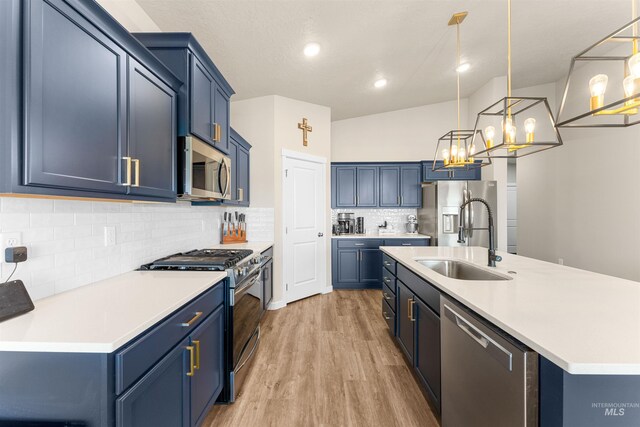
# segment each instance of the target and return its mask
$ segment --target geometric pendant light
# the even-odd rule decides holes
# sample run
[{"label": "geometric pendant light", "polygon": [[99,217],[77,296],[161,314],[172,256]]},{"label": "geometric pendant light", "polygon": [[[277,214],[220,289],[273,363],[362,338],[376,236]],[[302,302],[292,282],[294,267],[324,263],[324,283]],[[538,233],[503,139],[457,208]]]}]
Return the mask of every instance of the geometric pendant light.
[{"label": "geometric pendant light", "polygon": [[636,1],[632,0],[632,21],[591,46],[572,58],[562,100],[558,111],[557,120],[559,127],[627,127],[640,123],[640,86],[640,62],[638,28],[638,20],[636,9]]},{"label": "geometric pendant light", "polygon": [[563,145],[556,124],[546,97],[518,97],[512,96],[511,61],[511,0],[507,0],[507,96],[478,113],[474,131],[474,139],[478,139],[481,134],[486,142],[486,150],[478,152],[477,156],[488,155],[492,158],[518,158]]},{"label": "geometric pendant light", "polygon": [[[467,11],[453,14],[448,23],[449,27],[455,25],[457,37],[456,54],[457,94],[457,128],[448,132],[438,139],[432,170],[448,170],[452,172],[462,170],[476,169],[491,164],[491,160],[489,156],[477,157],[476,152],[485,150],[486,148],[482,134],[478,130],[478,138],[474,140],[475,131],[471,130],[466,130],[460,129],[461,120],[460,117],[460,73],[461,59],[460,48],[460,25],[468,15]],[[479,150],[475,147],[481,147]]]}]

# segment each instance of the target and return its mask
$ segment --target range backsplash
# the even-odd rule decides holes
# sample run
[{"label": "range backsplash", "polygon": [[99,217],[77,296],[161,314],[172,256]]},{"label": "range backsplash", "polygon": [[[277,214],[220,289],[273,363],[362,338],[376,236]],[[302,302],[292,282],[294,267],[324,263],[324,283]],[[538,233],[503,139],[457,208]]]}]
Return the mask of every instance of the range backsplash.
[{"label": "range backsplash", "polygon": [[[79,201],[8,197],[0,199],[0,233],[21,232],[22,245],[27,246],[29,258],[27,262],[19,264],[13,279],[23,279],[31,297],[35,300],[134,270],[142,264],[176,252],[207,247],[220,242],[220,227],[223,211],[246,213],[249,241],[274,241],[274,210],[270,208],[244,208],[198,207],[182,202],[174,204],[151,204]],[[104,229],[109,226],[116,227],[116,245],[105,246]],[[6,280],[14,266],[1,262],[0,283]]]},{"label": "range backsplash", "polygon": [[337,217],[338,213],[349,212],[353,213],[354,219],[361,216],[365,218],[365,228],[368,233],[375,233],[380,225],[386,220],[389,225],[400,232],[406,232],[405,225],[407,221],[407,216],[412,214],[417,215],[417,209],[332,209],[331,214],[332,224],[337,222]]}]

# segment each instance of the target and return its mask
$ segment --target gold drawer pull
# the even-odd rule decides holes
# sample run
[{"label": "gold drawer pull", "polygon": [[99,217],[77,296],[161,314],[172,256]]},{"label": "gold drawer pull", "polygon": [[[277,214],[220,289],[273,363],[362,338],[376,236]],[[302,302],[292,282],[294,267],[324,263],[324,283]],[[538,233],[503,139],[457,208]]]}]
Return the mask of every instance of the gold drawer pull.
[{"label": "gold drawer pull", "polygon": [[185,327],[189,327],[193,325],[203,314],[204,313],[199,311],[197,312],[196,312],[194,317],[189,321],[185,323],[181,323],[181,326]]},{"label": "gold drawer pull", "polygon": [[193,340],[193,344],[195,344],[196,351],[195,362],[195,369],[199,370],[200,368],[200,340]]},{"label": "gold drawer pull", "polygon": [[408,302],[409,307],[409,312],[408,316],[410,320],[412,322],[416,320],[413,316],[413,307],[415,303],[416,302],[412,299],[409,299]]},{"label": "gold drawer pull", "polygon": [[384,320],[389,320],[392,318],[385,312],[387,311],[383,311],[383,317],[386,319]]},{"label": "gold drawer pull", "polygon": [[140,160],[138,159],[132,159],[131,161],[134,163],[135,167],[135,184],[132,184],[133,187],[139,187],[140,185]]},{"label": "gold drawer pull", "polygon": [[132,163],[132,158],[127,156],[126,156],[122,158],[126,163],[125,171],[126,181],[121,185],[126,186],[131,186],[131,173],[132,167],[131,169]]},{"label": "gold drawer pull", "polygon": [[386,300],[391,300],[392,298],[385,292],[383,292],[383,295]]},{"label": "gold drawer pull", "polygon": [[187,346],[186,349],[188,350],[190,354],[189,358],[190,362],[190,368],[189,372],[187,372],[186,376],[194,376],[195,371],[194,368],[194,347],[192,346]]}]

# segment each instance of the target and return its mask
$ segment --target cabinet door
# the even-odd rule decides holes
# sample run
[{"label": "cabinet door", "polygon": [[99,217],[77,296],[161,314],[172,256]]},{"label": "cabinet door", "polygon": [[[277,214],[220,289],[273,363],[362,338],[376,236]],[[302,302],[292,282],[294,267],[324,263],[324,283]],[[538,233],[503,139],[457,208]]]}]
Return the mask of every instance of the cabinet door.
[{"label": "cabinet door", "polygon": [[339,283],[359,283],[359,250],[355,249],[338,249],[337,260],[337,278]]},{"label": "cabinet door", "polygon": [[190,97],[191,101],[190,110],[190,132],[209,144],[214,145],[213,137],[215,132],[213,120],[214,116],[214,99],[215,83],[213,78],[196,57],[192,55],[191,70],[191,74]]},{"label": "cabinet door", "polygon": [[365,283],[370,286],[374,284],[377,288],[381,286],[381,273],[380,265],[382,265],[382,251],[376,248],[376,249],[371,248],[369,249],[360,249],[359,274],[360,283]]},{"label": "cabinet door", "polygon": [[249,206],[250,201],[249,199],[250,159],[250,152],[238,145],[237,154],[236,174],[237,180],[236,196],[239,204],[243,206]]},{"label": "cabinet door", "polygon": [[231,199],[223,201],[226,204],[237,204],[238,200],[237,182],[238,168],[238,145],[236,141],[231,137],[229,141],[229,146],[228,155],[230,159],[231,165],[230,187],[230,191]]},{"label": "cabinet door", "polygon": [[214,115],[214,123],[218,125],[219,134],[217,136],[217,140],[214,147],[227,153],[229,146],[230,122],[230,100],[224,92],[215,84],[213,93]]},{"label": "cabinet door", "polygon": [[24,78],[26,97],[24,164],[25,169],[24,184],[51,187],[125,194],[127,188],[121,185],[120,165],[126,139],[126,53],[66,4],[61,1],[52,2],[34,1],[25,3],[26,29],[24,52],[26,64]]},{"label": "cabinet door", "polygon": [[263,279],[264,289],[263,293],[264,297],[264,305],[263,309],[267,311],[270,301],[271,303],[273,292],[273,275],[272,277],[273,269],[273,263],[271,260],[265,267],[263,271]]},{"label": "cabinet door", "polygon": [[[450,171],[443,169],[438,169],[437,171],[433,171],[433,162],[431,161],[422,162],[423,166],[423,177],[424,181],[450,180]],[[436,162],[436,168],[440,168],[444,166],[444,162],[440,160]]]},{"label": "cabinet door", "polygon": [[131,194],[161,197],[171,199],[176,198],[176,143],[177,139],[176,120],[177,97],[175,92],[134,59],[129,57],[129,71],[128,78],[129,90],[128,94],[129,104],[129,156],[133,159],[131,180],[134,185],[128,188]]},{"label": "cabinet door", "polygon": [[207,414],[209,409],[214,403],[223,387],[224,377],[223,373],[224,365],[224,306],[220,305],[191,335],[190,340],[195,349],[195,371],[191,379],[191,426],[197,425]]},{"label": "cabinet door", "polygon": [[380,191],[379,198],[381,207],[396,207],[400,206],[400,167],[380,167],[379,172],[379,185]]},{"label": "cabinet door", "polygon": [[397,336],[399,344],[409,360],[413,362],[414,356],[414,321],[411,319],[415,319],[414,308],[414,295],[402,282],[397,280]]},{"label": "cabinet door", "polygon": [[357,167],[356,197],[357,207],[376,207],[378,202],[378,167]]},{"label": "cabinet door", "polygon": [[189,383],[187,374],[189,370],[189,353],[186,349],[188,340],[184,340],[151,369],[146,375],[126,392],[116,400],[116,427],[137,427],[142,426],[173,427],[189,425]]},{"label": "cabinet door", "polygon": [[401,207],[421,207],[421,199],[422,195],[421,188],[421,172],[419,164],[412,166],[401,166]]},{"label": "cabinet door", "polygon": [[440,319],[438,315],[420,300],[416,299],[414,307],[415,329],[415,353],[414,364],[418,375],[428,389],[435,400],[438,408],[440,399],[441,379],[440,373],[441,369],[440,350]]},{"label": "cabinet door", "polygon": [[356,207],[356,167],[336,167],[335,172],[335,183],[336,207]]}]

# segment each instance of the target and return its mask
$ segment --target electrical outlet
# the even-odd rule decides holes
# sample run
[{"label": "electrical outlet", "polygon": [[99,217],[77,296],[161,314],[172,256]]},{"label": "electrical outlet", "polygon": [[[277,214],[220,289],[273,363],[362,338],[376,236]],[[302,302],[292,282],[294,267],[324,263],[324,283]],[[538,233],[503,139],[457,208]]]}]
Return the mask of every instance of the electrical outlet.
[{"label": "electrical outlet", "polygon": [[14,247],[22,245],[22,237],[20,232],[12,232],[10,233],[4,233],[0,236],[0,240],[1,244],[2,254],[4,254],[5,249],[9,247]]},{"label": "electrical outlet", "polygon": [[105,226],[104,229],[104,246],[115,246],[116,244],[116,231],[115,226]]}]

